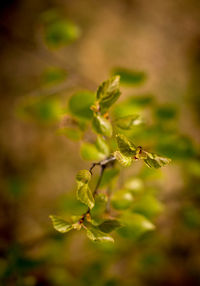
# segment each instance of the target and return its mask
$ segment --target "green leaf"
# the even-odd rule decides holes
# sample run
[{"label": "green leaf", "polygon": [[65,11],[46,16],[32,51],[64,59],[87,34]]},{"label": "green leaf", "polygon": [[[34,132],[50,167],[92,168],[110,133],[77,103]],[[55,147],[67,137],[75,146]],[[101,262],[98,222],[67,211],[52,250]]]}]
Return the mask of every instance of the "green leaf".
[{"label": "green leaf", "polygon": [[45,26],[45,38],[47,45],[48,45],[52,47],[59,47],[59,46],[68,44],[78,39],[80,32],[79,28],[74,24],[71,22],[67,21],[63,19],[55,19],[55,20],[49,23]]},{"label": "green leaf", "polygon": [[101,153],[94,144],[84,142],[84,143],[81,144],[80,152],[83,159],[89,161],[96,161],[103,160],[105,158],[105,154]]},{"label": "green leaf", "polygon": [[117,228],[121,227],[121,223],[117,220],[113,219],[107,219],[109,220],[105,220],[104,222],[99,225],[98,226],[101,231],[105,233],[109,233],[116,229]]},{"label": "green leaf", "polygon": [[128,139],[125,135],[121,134],[117,134],[119,135],[116,135],[116,138],[119,149],[122,154],[128,157],[130,156],[134,156],[136,153],[136,147],[132,142],[132,141]]},{"label": "green leaf", "polygon": [[129,178],[125,183],[124,187],[130,191],[132,192],[130,193],[137,194],[142,192],[144,188],[144,184],[142,180],[139,178],[132,177],[134,178]]},{"label": "green leaf", "polygon": [[142,122],[142,121],[139,115],[130,115],[126,116],[118,118],[115,122],[116,126],[120,128],[125,130],[129,130],[135,127],[136,126],[140,125]]},{"label": "green leaf", "polygon": [[103,82],[99,87],[97,91],[97,99],[99,103],[100,109],[101,114],[103,114],[107,112],[107,111],[114,102],[118,99],[120,95],[119,86],[120,77],[119,76],[115,76],[110,79],[106,81]]},{"label": "green leaf", "polygon": [[76,194],[77,199],[79,200],[86,205],[91,209],[93,208],[95,203],[94,200],[92,193],[92,192],[89,187],[88,184],[78,183]]},{"label": "green leaf", "polygon": [[82,133],[80,130],[81,129],[76,128],[64,127],[62,128],[61,128],[57,130],[57,134],[66,136],[68,138],[72,140],[77,141],[81,139]]},{"label": "green leaf", "polygon": [[123,210],[129,208],[133,203],[134,199],[132,193],[125,189],[121,189],[123,190],[119,190],[114,193],[111,199],[111,203],[114,208],[117,209]]},{"label": "green leaf", "polygon": [[140,199],[134,203],[132,211],[136,213],[137,213],[141,214],[150,219],[155,217],[156,215],[160,214],[163,210],[163,205],[152,195],[148,194],[141,197],[141,199]]},{"label": "green leaf", "polygon": [[110,152],[109,147],[105,140],[100,136],[97,136],[97,139],[95,144],[100,153],[105,154],[105,156],[108,156]]},{"label": "green leaf", "polygon": [[81,170],[77,173],[76,177],[76,181],[79,183],[87,184],[91,179],[91,173],[89,171],[84,169],[85,170]]},{"label": "green leaf", "polygon": [[115,150],[114,155],[116,159],[123,167],[127,167],[131,165],[132,161],[132,158],[130,157],[124,156],[120,151],[116,151]]},{"label": "green leaf", "polygon": [[47,85],[59,83],[65,80],[67,75],[66,71],[60,68],[56,67],[51,67],[47,69],[43,72],[42,76],[42,80],[44,84],[49,84]]},{"label": "green leaf", "polygon": [[100,134],[107,137],[111,137],[112,135],[112,126],[109,120],[105,119],[103,116],[94,114],[93,116],[93,120],[92,122],[94,130],[99,134]]},{"label": "green leaf", "polygon": [[148,167],[153,168],[159,168],[168,164],[172,161],[171,160],[167,158],[159,156],[155,154],[151,153],[145,151],[145,152],[147,156],[147,157],[144,161]]},{"label": "green leaf", "polygon": [[92,111],[90,108],[93,103],[94,103],[95,99],[95,94],[89,91],[79,91],[72,95],[70,99],[69,98],[68,106],[70,113],[76,117],[85,120],[90,120],[92,117],[93,116]]},{"label": "green leaf", "polygon": [[124,212],[120,220],[123,226],[117,230],[120,235],[127,238],[136,239],[138,238],[145,233],[151,231],[155,229],[155,226],[146,218],[142,215],[128,212]]},{"label": "green leaf", "polygon": [[73,230],[73,226],[74,225],[70,224],[63,219],[53,215],[50,215],[50,217],[52,221],[54,228],[58,231],[62,233],[65,233],[71,230],[72,228]]},{"label": "green leaf", "polygon": [[98,227],[91,224],[92,223],[88,223],[84,226],[86,226],[87,230],[86,230],[88,238],[93,241],[100,242],[112,242],[113,244],[114,240],[112,237],[105,233],[101,231]]},{"label": "green leaf", "polygon": [[113,72],[114,75],[119,75],[120,77],[120,81],[122,85],[130,85],[130,86],[134,85],[138,85],[144,83],[147,77],[145,72],[140,71],[136,71],[128,69],[122,68],[118,67],[120,68],[115,68]]}]

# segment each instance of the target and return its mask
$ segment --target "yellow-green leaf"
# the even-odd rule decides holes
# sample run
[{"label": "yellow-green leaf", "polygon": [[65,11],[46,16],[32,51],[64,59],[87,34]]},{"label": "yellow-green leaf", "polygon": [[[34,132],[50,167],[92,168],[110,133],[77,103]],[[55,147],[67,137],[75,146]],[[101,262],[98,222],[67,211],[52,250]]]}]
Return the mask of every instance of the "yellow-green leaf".
[{"label": "yellow-green leaf", "polygon": [[112,126],[109,120],[100,115],[94,113],[93,117],[93,121],[92,122],[94,130],[99,134],[100,134],[107,137],[111,137],[112,135]]},{"label": "yellow-green leaf", "polygon": [[56,230],[62,233],[65,233],[71,230],[72,228],[73,230],[73,226],[74,225],[70,224],[63,219],[53,215],[50,215],[50,219],[52,220],[53,225]]},{"label": "yellow-green leaf", "polygon": [[86,230],[87,235],[90,240],[98,242],[112,242],[113,244],[114,240],[114,239],[106,233],[102,232],[98,227],[91,224],[92,223],[87,223],[86,226],[87,229]]},{"label": "yellow-green leaf", "polygon": [[132,161],[132,158],[130,157],[128,157],[124,155],[119,151],[115,151],[114,154],[114,155],[116,159],[123,167],[127,167],[131,165]]},{"label": "yellow-green leaf", "polygon": [[86,184],[81,182],[78,182],[78,184],[76,194],[78,200],[79,200],[86,205],[91,209],[94,207],[95,202],[93,197],[92,192],[89,187],[87,183]]},{"label": "yellow-green leaf", "polygon": [[121,134],[117,134],[119,135],[116,135],[116,138],[119,149],[122,154],[128,157],[130,156],[134,156],[136,153],[136,148],[132,141],[128,139],[125,135]]},{"label": "yellow-green leaf", "polygon": [[162,157],[157,155],[153,153],[150,153],[145,151],[145,152],[147,156],[147,157],[144,161],[148,167],[153,168],[159,168],[166,165],[170,163],[172,161],[168,158]]},{"label": "yellow-green leaf", "polygon": [[97,91],[97,99],[99,103],[100,109],[101,114],[103,114],[107,112],[107,111],[114,102],[118,99],[120,95],[119,86],[120,77],[118,76],[113,76],[112,78],[108,80],[103,82],[99,87]]},{"label": "yellow-green leaf", "polygon": [[76,178],[77,182],[80,182],[84,184],[88,183],[91,179],[91,173],[87,170],[81,170],[77,173]]}]

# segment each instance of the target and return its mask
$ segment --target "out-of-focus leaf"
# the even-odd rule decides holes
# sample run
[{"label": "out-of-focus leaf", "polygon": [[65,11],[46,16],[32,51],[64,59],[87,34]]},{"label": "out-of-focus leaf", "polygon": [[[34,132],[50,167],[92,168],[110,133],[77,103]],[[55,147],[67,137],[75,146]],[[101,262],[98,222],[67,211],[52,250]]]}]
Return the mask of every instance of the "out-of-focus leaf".
[{"label": "out-of-focus leaf", "polygon": [[113,108],[113,114],[116,119],[122,117],[132,115],[133,113],[137,113],[142,111],[141,110],[153,104],[153,96],[151,95],[141,95],[139,96],[131,96],[127,99],[121,102],[119,103],[121,104],[116,104]]},{"label": "out-of-focus leaf", "polygon": [[107,137],[111,137],[112,135],[112,126],[109,120],[100,115],[98,115],[94,114],[93,116],[93,120],[92,122],[94,130],[99,134],[100,134]]},{"label": "out-of-focus leaf", "polygon": [[129,86],[135,85],[133,86],[141,84],[146,81],[146,77],[147,79],[146,73],[145,73],[141,71],[136,71],[119,67],[114,69],[113,72],[114,75],[119,75],[120,77],[120,83],[123,85],[131,85]]},{"label": "out-of-focus leaf", "polygon": [[56,19],[45,25],[45,38],[47,45],[49,45],[51,47],[57,47],[71,43],[79,38],[80,34],[80,30],[74,23],[67,21],[64,19]]},{"label": "out-of-focus leaf", "polygon": [[121,227],[121,223],[117,220],[113,219],[109,219],[107,220],[106,220],[102,223],[99,225],[98,226],[101,231],[105,233],[109,233],[118,228]]},{"label": "out-of-focus leaf", "polygon": [[149,231],[151,231],[155,229],[155,226],[146,218],[142,215],[128,212],[123,213],[123,214],[121,218],[121,222],[123,226],[117,230],[120,235],[124,237],[132,239],[136,239],[138,238],[145,233]]},{"label": "out-of-focus leaf", "polygon": [[156,143],[156,151],[164,155],[164,156],[168,156],[173,159],[181,160],[194,158],[198,153],[194,144],[190,138],[182,135],[175,135],[174,133],[174,135],[162,138],[162,136]]},{"label": "out-of-focus leaf", "polygon": [[100,153],[105,154],[105,156],[108,156],[110,152],[109,151],[109,147],[105,140],[100,136],[97,136],[97,139],[95,144]]},{"label": "out-of-focus leaf", "polygon": [[134,199],[132,193],[129,191],[125,189],[115,191],[111,199],[111,203],[114,208],[117,209],[121,209],[121,210],[129,208],[133,203]]},{"label": "out-of-focus leaf", "polygon": [[170,163],[171,160],[167,158],[159,156],[155,154],[147,152],[145,152],[147,156],[147,157],[144,161],[148,167],[153,168],[159,168],[166,165]]},{"label": "out-of-focus leaf", "polygon": [[24,98],[24,99],[18,107],[18,108],[17,112],[19,116],[26,118],[24,119],[29,119],[40,122],[41,123],[50,123],[56,121],[60,118],[63,111],[62,110],[60,102],[58,100],[40,96],[42,97],[30,97]]},{"label": "out-of-focus leaf", "polygon": [[68,106],[70,113],[76,117],[85,120],[90,120],[92,117],[92,111],[90,108],[93,103],[94,103],[95,99],[95,94],[89,91],[79,91],[72,95],[70,99],[69,98]]},{"label": "out-of-focus leaf", "polygon": [[119,149],[122,154],[128,157],[130,156],[134,156],[136,153],[136,148],[132,141],[128,139],[125,135],[121,134],[117,134],[119,135],[116,135],[116,138]]},{"label": "out-of-focus leaf", "polygon": [[130,191],[135,194],[140,193],[141,193],[144,188],[144,186],[143,181],[139,178],[134,178],[136,177],[132,178],[131,178],[126,181],[124,187]]},{"label": "out-of-focus leaf", "polygon": [[82,133],[79,129],[75,128],[72,128],[65,127],[61,128],[57,130],[57,134],[63,135],[72,140],[73,140],[77,141],[81,139],[82,135]]},{"label": "out-of-focus leaf", "polygon": [[108,80],[103,82],[99,87],[97,91],[97,99],[100,107],[100,111],[102,115],[103,114],[107,112],[107,111],[114,102],[118,99],[120,95],[119,86],[120,77],[118,76],[113,76],[112,78]]},{"label": "out-of-focus leaf", "polygon": [[114,239],[106,233],[102,232],[99,228],[95,226],[90,223],[87,223],[86,226],[87,230],[86,230],[88,238],[93,241],[100,242],[112,242],[113,244],[114,240]]},{"label": "out-of-focus leaf", "polygon": [[143,122],[142,121],[139,115],[129,115],[127,116],[118,118],[115,122],[116,126],[122,129],[127,130],[134,128],[134,127],[139,125]]},{"label": "out-of-focus leaf", "polygon": [[115,168],[109,168],[111,169],[106,169],[103,174],[103,176],[101,182],[100,187],[103,187],[111,183],[114,178],[119,174],[119,170]]},{"label": "out-of-focus leaf", "polygon": [[70,224],[63,219],[53,215],[50,216],[50,217],[52,221],[54,228],[58,231],[62,233],[65,233],[71,230],[72,228],[73,230],[73,226],[74,225]]},{"label": "out-of-focus leaf", "polygon": [[123,167],[127,167],[131,165],[132,161],[132,158],[130,157],[128,157],[124,155],[119,151],[115,151],[114,154],[114,155],[116,159]]},{"label": "out-of-focus leaf", "polygon": [[92,192],[89,187],[88,184],[91,178],[91,175],[89,171],[87,170],[83,170],[79,171],[76,177],[77,184],[77,188],[76,195],[77,199],[79,200],[86,205],[91,209],[94,207],[94,199],[92,193]]},{"label": "out-of-focus leaf", "polygon": [[79,182],[83,183],[84,184],[88,183],[91,179],[91,173],[87,170],[83,169],[85,170],[81,170],[77,173],[76,177],[76,181]]},{"label": "out-of-focus leaf", "polygon": [[154,218],[155,216],[159,214],[163,211],[163,207],[162,203],[157,200],[153,195],[144,195],[137,201],[133,204],[133,208],[132,210],[133,212],[141,214],[150,219]]},{"label": "out-of-focus leaf", "polygon": [[164,105],[157,107],[155,111],[155,115],[158,120],[168,120],[173,119],[175,118],[177,114],[177,110],[175,106],[169,105]]},{"label": "out-of-focus leaf", "polygon": [[55,84],[65,80],[67,76],[67,75],[66,71],[60,68],[56,67],[51,67],[47,69],[43,72],[42,77],[42,82],[45,84]]},{"label": "out-of-focus leaf", "polygon": [[84,160],[91,161],[96,161],[103,160],[105,158],[105,154],[101,153],[94,144],[84,142],[84,143],[81,144],[81,150],[80,148],[81,155]]},{"label": "out-of-focus leaf", "polygon": [[192,229],[196,228],[199,229],[200,225],[200,211],[198,209],[191,205],[190,205],[183,208],[182,212],[184,223],[186,226]]}]

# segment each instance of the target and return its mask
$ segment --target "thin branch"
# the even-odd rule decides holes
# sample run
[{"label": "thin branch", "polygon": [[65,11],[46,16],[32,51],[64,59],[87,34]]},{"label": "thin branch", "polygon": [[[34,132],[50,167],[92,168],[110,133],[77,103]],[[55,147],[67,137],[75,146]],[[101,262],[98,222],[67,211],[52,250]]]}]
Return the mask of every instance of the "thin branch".
[{"label": "thin branch", "polygon": [[[92,176],[92,171],[96,165],[101,166],[100,176],[99,177],[97,183],[93,192],[93,197],[95,198],[96,194],[97,196],[99,186],[100,186],[103,176],[105,170],[110,164],[112,165],[116,159],[114,156],[110,156],[112,157],[106,158],[106,159],[99,162],[93,163],[89,170]],[[90,214],[90,208],[88,208],[88,210],[84,213],[79,221],[79,223],[83,223],[84,220],[87,215]]]}]

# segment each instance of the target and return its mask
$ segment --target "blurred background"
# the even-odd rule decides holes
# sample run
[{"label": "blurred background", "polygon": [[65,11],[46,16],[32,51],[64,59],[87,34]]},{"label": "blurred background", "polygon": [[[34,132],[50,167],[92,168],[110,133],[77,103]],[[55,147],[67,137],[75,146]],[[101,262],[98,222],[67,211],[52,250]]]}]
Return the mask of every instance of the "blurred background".
[{"label": "blurred background", "polygon": [[[200,4],[199,0],[168,0],[164,1],[126,0],[84,0],[69,1],[49,0],[7,0],[0,3],[0,92],[1,96],[0,111],[1,120],[0,131],[0,271],[1,285],[37,286],[42,285],[97,285],[101,286],[130,285],[142,286],[147,285],[200,285],[200,155],[199,151],[200,137]],[[86,90],[95,91],[100,83],[108,78],[118,67],[136,71],[136,76],[132,83],[122,82],[122,92],[121,103],[116,106],[115,113],[126,115],[126,110],[136,112],[145,116],[148,122],[147,126],[133,131],[132,137],[160,154],[172,158],[172,164],[161,171],[151,171],[138,165],[125,172],[124,176],[133,176],[139,191],[147,191],[151,199],[146,201],[136,210],[154,221],[157,230],[140,239],[126,239],[117,236],[113,247],[105,247],[92,243],[82,234],[73,232],[65,235],[57,234],[52,227],[49,217],[52,213],[65,216],[78,212],[80,207],[76,202],[74,192],[75,188],[74,179],[78,170],[88,168],[90,164],[82,159],[79,150],[80,143],[68,139],[77,139],[74,134],[59,134],[58,129],[63,123],[68,100],[74,92]],[[152,193],[157,198],[152,200]]]}]

